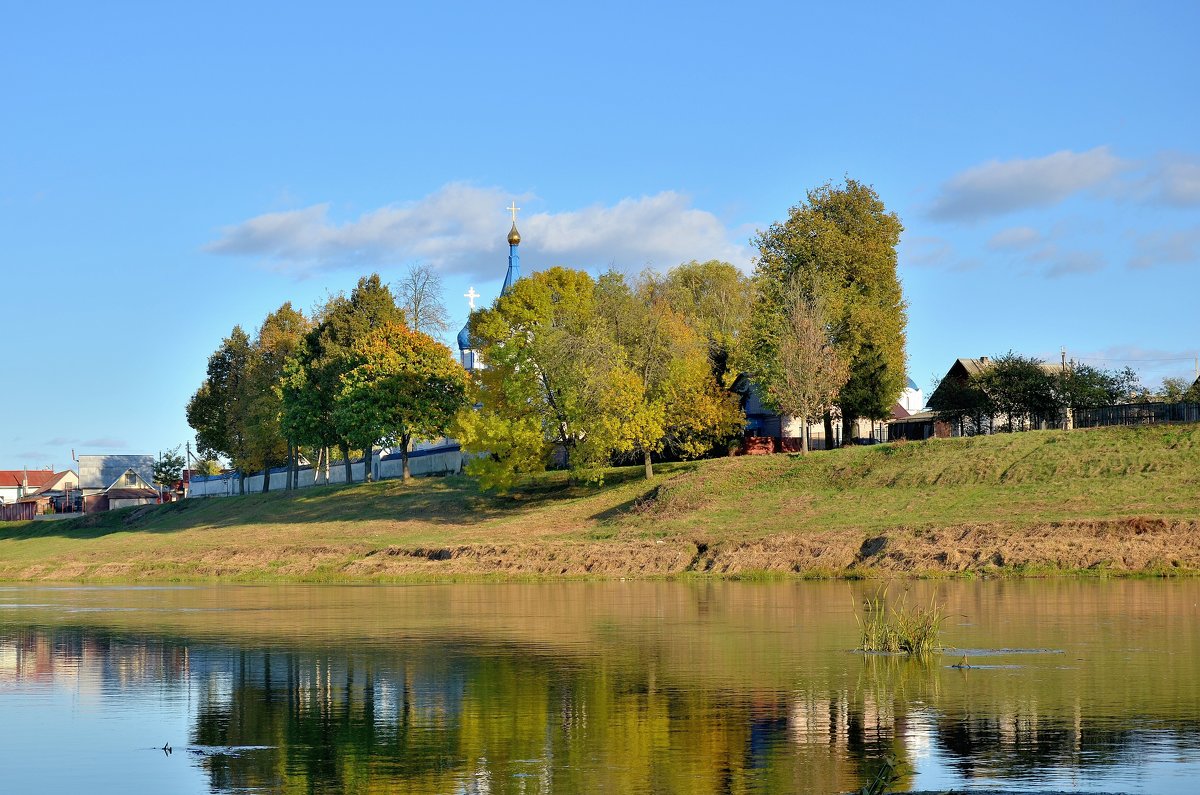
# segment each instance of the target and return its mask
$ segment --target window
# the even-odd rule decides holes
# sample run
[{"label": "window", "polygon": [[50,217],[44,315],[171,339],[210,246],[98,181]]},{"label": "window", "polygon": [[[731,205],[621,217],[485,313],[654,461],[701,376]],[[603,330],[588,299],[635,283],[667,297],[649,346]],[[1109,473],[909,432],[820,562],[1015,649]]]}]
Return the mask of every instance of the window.
[{"label": "window", "polygon": [[124,481],[125,485],[130,486],[136,485],[137,479],[137,475],[131,470],[126,473],[124,477]]}]

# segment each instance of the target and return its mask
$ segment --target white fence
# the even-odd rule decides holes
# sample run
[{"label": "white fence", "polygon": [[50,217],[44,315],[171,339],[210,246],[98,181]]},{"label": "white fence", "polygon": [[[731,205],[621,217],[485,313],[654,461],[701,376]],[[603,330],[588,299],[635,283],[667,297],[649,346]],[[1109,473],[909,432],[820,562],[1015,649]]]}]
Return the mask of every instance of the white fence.
[{"label": "white fence", "polygon": [[[445,475],[461,473],[465,457],[457,443],[444,443],[440,445],[412,451],[409,455],[410,470],[413,476]],[[213,476],[192,476],[187,497],[231,496],[239,493],[239,476],[237,471]],[[402,477],[402,459],[399,451],[382,455],[377,453],[372,456],[372,476],[377,480]],[[270,491],[286,489],[287,477],[286,466],[270,470]],[[300,489],[315,485],[317,474],[313,466],[304,466],[299,469],[297,484]],[[328,472],[330,484],[347,483],[344,461],[330,463]],[[246,476],[244,493],[257,493],[262,491],[264,473],[260,472]],[[351,470],[352,482],[363,482],[363,463],[361,459],[352,461]],[[325,485],[324,472],[319,485]]]}]

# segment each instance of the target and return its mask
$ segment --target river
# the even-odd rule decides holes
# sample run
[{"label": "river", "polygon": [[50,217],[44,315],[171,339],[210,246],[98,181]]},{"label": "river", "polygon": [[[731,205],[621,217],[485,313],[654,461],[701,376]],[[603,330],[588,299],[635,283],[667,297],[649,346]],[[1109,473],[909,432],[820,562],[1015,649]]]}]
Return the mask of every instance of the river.
[{"label": "river", "polygon": [[430,584],[385,586],[0,587],[0,773],[3,792],[175,793],[340,792],[469,793],[838,793],[862,787],[890,757],[899,763],[894,791],[995,790],[1147,793],[1196,792],[1200,778],[1200,581],[1048,580],[893,582],[883,598],[892,604],[939,604],[945,609],[944,654],[920,660],[857,653],[859,616],[879,582],[573,582]]}]

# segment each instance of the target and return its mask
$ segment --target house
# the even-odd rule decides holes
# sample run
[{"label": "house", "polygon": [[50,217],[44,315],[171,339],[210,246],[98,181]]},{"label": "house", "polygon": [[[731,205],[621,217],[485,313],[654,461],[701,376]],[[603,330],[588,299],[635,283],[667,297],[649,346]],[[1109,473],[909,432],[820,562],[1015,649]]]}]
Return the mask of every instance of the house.
[{"label": "house", "polygon": [[[827,442],[823,417],[811,418],[806,428],[798,417],[779,414],[763,404],[757,390],[747,375],[742,374],[731,389],[742,397],[742,405],[746,418],[746,452],[795,452],[801,449],[801,434],[807,434],[809,442],[808,447],[812,450],[828,449],[833,446],[852,442],[841,438],[843,430],[840,413],[836,407],[832,410],[834,439],[832,446]],[[854,424],[853,441],[860,442],[882,441],[886,432],[886,423],[860,418]],[[750,440],[769,439],[774,441],[770,446]]]},{"label": "house", "polygon": [[[792,452],[799,450],[802,425],[800,418],[780,415],[764,405],[755,387],[747,375],[742,374],[731,389],[742,396],[743,408],[747,422],[745,433],[748,439],[763,438],[775,439],[780,450]],[[905,387],[891,411],[891,417],[906,417],[925,406],[922,391],[910,377]],[[853,440],[860,442],[877,442],[888,440],[888,423],[860,418],[855,422]],[[823,418],[812,418],[806,430],[810,449],[827,449]],[[841,417],[835,406],[832,412],[835,444],[843,443]],[[774,450],[774,444],[769,451],[760,443],[747,443],[746,452],[757,451],[769,452]]]},{"label": "house", "polygon": [[54,474],[46,484],[32,493],[21,499],[22,502],[32,501],[37,503],[39,507],[39,513],[65,513],[80,510],[76,505],[79,495],[79,477],[73,470],[66,470]]},{"label": "house", "polygon": [[[993,433],[999,426],[1001,417],[978,413],[974,415],[968,410],[955,419],[942,419],[935,410],[924,413],[919,420],[923,429],[932,429],[923,436],[903,435],[916,432],[908,429],[902,432],[903,438],[927,438],[931,435],[940,438]],[[972,377],[978,376],[994,365],[986,355],[978,358],[957,358],[928,399],[928,406],[951,405],[960,402],[954,398],[955,391],[966,388]],[[1063,365],[1058,364],[1042,363],[1041,368],[1048,373],[1057,375],[1063,371]],[[918,420],[914,417],[900,418],[900,423],[911,425]],[[1045,426],[1047,421],[1041,420],[1032,424]]]},{"label": "house", "polygon": [[56,476],[52,469],[37,470],[22,469],[20,470],[0,470],[0,503],[7,504],[12,504],[42,488],[52,481]]},{"label": "house", "polygon": [[153,486],[153,470],[155,459],[153,455],[81,455],[79,459],[79,486],[83,494],[83,510],[88,513],[99,512],[134,505],[155,504],[161,500],[160,492]]}]

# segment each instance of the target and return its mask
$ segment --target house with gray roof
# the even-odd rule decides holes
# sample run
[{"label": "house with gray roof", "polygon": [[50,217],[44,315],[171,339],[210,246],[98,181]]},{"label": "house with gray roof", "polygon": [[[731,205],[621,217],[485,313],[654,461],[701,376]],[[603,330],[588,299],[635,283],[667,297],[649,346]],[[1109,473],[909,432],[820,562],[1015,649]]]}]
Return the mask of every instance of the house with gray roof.
[{"label": "house with gray roof", "polygon": [[153,504],[159,501],[160,495],[153,485],[155,456],[151,455],[80,455],[79,460],[79,487],[84,497],[84,510],[89,513],[136,505]]}]

